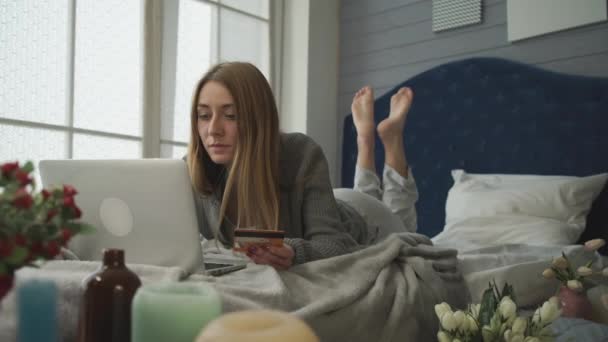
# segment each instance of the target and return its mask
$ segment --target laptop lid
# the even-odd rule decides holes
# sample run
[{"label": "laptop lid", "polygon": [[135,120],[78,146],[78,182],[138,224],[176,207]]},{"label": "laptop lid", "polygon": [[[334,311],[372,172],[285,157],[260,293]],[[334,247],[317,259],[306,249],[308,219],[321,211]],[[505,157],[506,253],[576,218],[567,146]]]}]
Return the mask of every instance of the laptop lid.
[{"label": "laptop lid", "polygon": [[76,202],[83,212],[81,220],[97,227],[93,234],[77,235],[71,240],[68,247],[80,260],[101,260],[103,248],[117,248],[125,250],[126,263],[149,264],[163,266],[178,266],[189,274],[202,267],[202,253],[192,188],[186,164],[183,160],[164,159],[139,159],[135,160],[42,160],[39,165],[42,182],[45,188],[67,184],[74,186],[77,190]]}]

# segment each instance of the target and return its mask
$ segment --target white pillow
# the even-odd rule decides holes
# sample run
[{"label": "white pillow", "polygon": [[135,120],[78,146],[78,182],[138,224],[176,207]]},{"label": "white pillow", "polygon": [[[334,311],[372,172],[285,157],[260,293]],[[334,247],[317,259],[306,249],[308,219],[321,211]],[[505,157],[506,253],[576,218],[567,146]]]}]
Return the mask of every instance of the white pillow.
[{"label": "white pillow", "polygon": [[[607,173],[586,177],[490,174],[470,174],[462,170],[452,170],[454,184],[448,193],[446,205],[446,224],[444,231],[456,229],[473,238],[475,234],[480,234],[476,239],[487,237],[489,244],[492,239],[505,243],[510,242],[516,243],[525,242],[527,237],[539,240],[548,229],[555,229],[555,234],[560,236],[547,237],[547,244],[565,241],[575,243],[585,227],[587,215],[593,202],[604,186],[608,177]],[[495,229],[497,234],[492,238],[487,229]],[[540,225],[544,225],[543,233],[537,230]],[[542,244],[543,241],[538,241],[534,244]]]},{"label": "white pillow", "polygon": [[578,239],[581,230],[571,225],[555,220],[517,215],[499,215],[492,217],[477,217],[465,220],[454,222],[450,227],[431,239],[435,245],[443,245],[457,249],[462,252],[468,250],[492,245],[521,244],[543,246],[560,246],[569,245]]}]

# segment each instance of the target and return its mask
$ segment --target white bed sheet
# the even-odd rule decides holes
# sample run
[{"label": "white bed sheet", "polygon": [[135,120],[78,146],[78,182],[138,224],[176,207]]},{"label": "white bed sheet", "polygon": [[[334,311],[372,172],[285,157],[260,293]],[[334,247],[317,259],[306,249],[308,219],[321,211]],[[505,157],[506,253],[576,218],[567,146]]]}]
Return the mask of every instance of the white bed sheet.
[{"label": "white bed sheet", "polygon": [[556,293],[560,285],[559,281],[546,279],[542,276],[542,272],[551,265],[552,261],[564,252],[574,265],[581,265],[592,259],[594,260],[593,268],[602,269],[608,265],[608,257],[601,257],[598,253],[585,251],[581,245],[562,245],[544,246],[520,244],[475,245],[469,241],[456,239],[448,240],[439,240],[433,241],[437,246],[454,248],[459,251],[458,258],[460,267],[470,292],[473,303],[479,303],[484,290],[488,288],[488,284],[494,280],[500,288],[506,282],[513,284],[518,306],[525,308],[537,306]]}]

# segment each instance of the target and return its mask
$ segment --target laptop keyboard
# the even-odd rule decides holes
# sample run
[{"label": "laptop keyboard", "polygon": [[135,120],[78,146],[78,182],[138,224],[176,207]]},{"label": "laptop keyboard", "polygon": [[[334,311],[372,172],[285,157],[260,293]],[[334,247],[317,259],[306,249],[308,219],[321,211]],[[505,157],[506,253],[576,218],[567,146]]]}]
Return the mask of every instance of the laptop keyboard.
[{"label": "laptop keyboard", "polygon": [[235,264],[231,264],[213,263],[208,263],[206,262],[204,263],[206,271],[207,270],[210,270],[223,267],[233,266]]}]

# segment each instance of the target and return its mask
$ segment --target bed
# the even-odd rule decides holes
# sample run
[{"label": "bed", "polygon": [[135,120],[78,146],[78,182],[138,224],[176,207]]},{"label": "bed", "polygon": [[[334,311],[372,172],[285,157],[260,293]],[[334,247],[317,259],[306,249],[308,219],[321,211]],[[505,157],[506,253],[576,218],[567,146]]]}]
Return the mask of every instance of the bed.
[{"label": "bed", "polygon": [[[415,99],[409,114],[404,136],[408,159],[416,178],[420,196],[417,206],[418,218],[418,231],[431,237],[443,230],[445,219],[444,211],[447,193],[452,184],[451,169],[464,169],[470,172],[485,173],[563,175],[585,176],[608,171],[608,147],[608,79],[585,77],[555,73],[524,64],[497,58],[472,58],[435,67],[396,86],[390,91],[376,99],[374,107],[377,123],[388,115],[390,97],[399,87],[408,86],[415,90]],[[588,216],[588,224],[580,241],[598,237],[608,238],[608,187],[604,187]],[[344,121],[342,156],[342,187],[351,187],[356,161],[356,134],[350,114]],[[376,168],[382,171],[384,160],[382,146],[378,140],[376,146]]]},{"label": "bed", "polygon": [[[593,184],[594,199],[589,202],[579,230],[559,235],[540,230],[548,227],[547,222],[516,232],[519,240],[499,239],[491,243],[492,233],[482,229],[497,225],[503,217],[484,217],[484,225],[467,235],[465,229],[453,230],[448,228],[461,227],[454,223],[462,212],[487,210],[487,205],[456,189],[463,176],[490,174],[493,179],[500,179],[502,175],[559,175],[584,177],[608,172],[608,78],[567,75],[500,58],[471,58],[440,65],[407,80],[375,99],[375,119],[378,123],[389,114],[390,97],[402,86],[412,87],[415,95],[403,136],[407,158],[418,185],[419,199],[416,205],[418,216],[418,232],[433,238],[435,244],[457,248],[464,275],[474,301],[478,299],[489,280],[508,281],[515,284],[521,302],[532,307],[555,291],[540,275],[554,257],[565,250],[575,254],[580,252],[580,243],[595,238],[608,238],[608,186],[603,178]],[[344,119],[342,155],[342,187],[352,187],[357,151],[355,130],[351,116]],[[382,171],[384,160],[382,145],[377,137],[376,148],[376,169]],[[511,204],[510,210],[526,210],[536,203]],[[567,211],[573,208],[566,206],[558,209]],[[600,252],[605,255],[608,251],[605,246]],[[533,242],[523,243],[527,237]],[[486,237],[476,239],[480,234]]]},{"label": "bed", "polygon": [[[608,145],[608,137],[601,133],[608,123],[608,80],[562,75],[507,61],[495,59],[471,59],[440,66],[410,79],[376,100],[375,107],[378,121],[387,113],[390,94],[403,85],[411,86],[416,94],[404,137],[409,161],[418,183],[420,198],[418,204],[418,232],[437,240],[444,228],[448,189],[453,185],[452,169],[460,169],[470,173],[557,174],[585,176],[608,171],[608,159],[601,158]],[[145,284],[161,281],[209,283],[220,292],[225,312],[262,307],[284,310],[303,318],[324,341],[430,341],[435,339],[438,322],[433,308],[436,303],[447,301],[460,308],[477,296],[491,278],[500,283],[507,279],[523,292],[517,294],[519,303],[532,307],[547,298],[552,290],[539,275],[554,255],[562,251],[574,255],[580,251],[580,245],[549,245],[530,248],[523,244],[504,244],[496,246],[456,244],[451,238],[443,242],[444,246],[432,247],[425,236],[406,233],[349,254],[295,266],[285,272],[279,272],[267,266],[249,264],[246,269],[216,278],[200,274],[184,275],[179,269],[129,264]],[[93,261],[50,261],[40,269],[22,269],[17,274],[17,286],[33,278],[53,279],[59,286],[59,315],[65,318],[61,326],[62,341],[75,341],[82,280],[99,266]],[[603,187],[588,216],[581,241],[594,237],[605,237],[608,211],[608,191]],[[344,124],[343,185],[348,188],[354,172],[356,149],[352,119],[347,117]],[[16,307],[14,291],[0,305],[0,341],[15,341]],[[608,330],[596,325],[593,330],[576,322],[565,321],[557,327],[558,333],[579,325],[583,331],[596,331],[589,341],[608,336]],[[377,151],[379,171],[383,164],[381,148]],[[209,253],[213,247],[202,247]],[[454,248],[459,249],[458,260]]]}]

